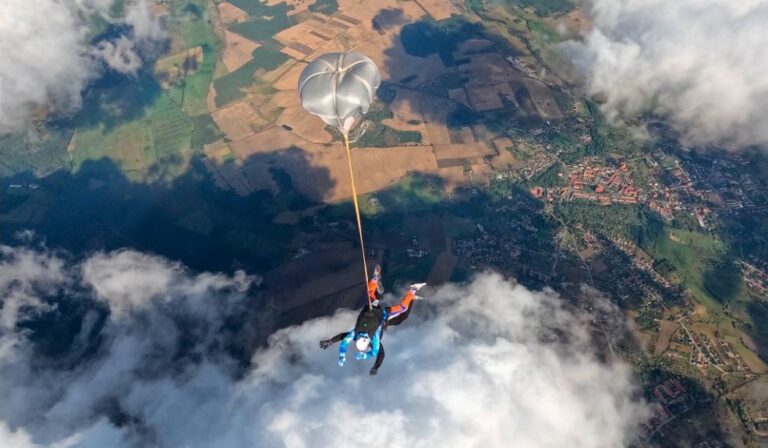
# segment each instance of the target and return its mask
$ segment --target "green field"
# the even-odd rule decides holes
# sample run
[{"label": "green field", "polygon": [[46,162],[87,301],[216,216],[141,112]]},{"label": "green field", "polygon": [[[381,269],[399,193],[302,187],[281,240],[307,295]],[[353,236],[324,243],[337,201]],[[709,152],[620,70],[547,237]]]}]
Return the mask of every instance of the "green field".
[{"label": "green field", "polygon": [[180,105],[183,112],[191,116],[207,113],[207,96],[210,83],[212,81],[217,59],[219,44],[212,27],[207,21],[188,13],[190,5],[203,16],[207,16],[208,1],[204,0],[192,0],[185,5],[174,1],[171,13],[172,18],[170,27],[172,33],[184,42],[186,48],[203,47],[203,57],[202,62],[183,78],[182,82],[169,88],[168,94],[176,103]]},{"label": "green field", "polygon": [[254,18],[248,21],[234,24],[228,29],[253,41],[262,41],[271,39],[276,34],[294,24],[287,14],[288,8],[286,3],[280,3],[274,7],[270,7],[255,1],[235,0],[232,3],[248,12]]},{"label": "green field", "polygon": [[587,102],[588,108],[594,120],[594,124],[591,132],[592,142],[590,146],[590,154],[604,154],[608,153],[629,156],[637,155],[641,153],[641,147],[637,139],[632,135],[630,130],[625,126],[622,127],[611,125],[599,110],[598,106],[591,102]]},{"label": "green field", "polygon": [[287,15],[288,8],[286,3],[281,3],[275,6],[268,6],[266,3],[259,0],[230,0],[230,3],[243,10],[253,17],[270,17],[276,15]]},{"label": "green field", "polygon": [[114,76],[103,81],[87,94],[84,108],[69,124],[76,128],[71,156],[74,168],[79,169],[86,160],[112,159],[131,180],[144,180],[177,177],[186,171],[189,161],[206,144],[220,138],[221,134],[207,112],[207,95],[216,65],[219,43],[210,23],[206,20],[208,4],[206,0],[191,0],[172,4],[168,21],[168,28],[174,39],[186,49],[201,47],[203,52],[202,62],[190,68],[181,79],[164,91],[151,74],[144,72],[134,79]]},{"label": "green field", "polygon": [[363,135],[358,138],[352,143],[352,147],[375,147],[380,148],[400,146],[410,144],[417,144],[421,143],[421,133],[417,131],[403,131],[394,129],[381,123],[371,122]]},{"label": "green field", "polygon": [[553,28],[542,20],[536,17],[529,17],[527,20],[527,25],[530,35],[529,42],[533,50],[541,53],[547,50],[554,45],[562,41],[564,37],[556,32]]},{"label": "green field", "polygon": [[552,188],[561,187],[567,185],[566,179],[557,175],[561,173],[562,165],[555,163],[547,169],[538,174],[529,180],[526,184],[532,187],[535,186],[547,188]]},{"label": "green field", "polygon": [[125,173],[130,179],[137,180],[144,177],[142,173],[158,161],[153,148],[151,132],[143,120],[120,125],[115,128],[109,129],[103,126],[93,127],[77,131],[74,138],[75,149],[71,155],[76,172],[87,160],[98,160],[104,158],[112,159]]},{"label": "green field", "polygon": [[645,249],[658,260],[666,260],[673,267],[680,282],[693,292],[696,297],[711,310],[719,310],[723,304],[732,298],[732,288],[740,285],[731,285],[732,277],[728,271],[728,267],[720,262],[725,259],[725,247],[722,241],[710,234],[677,229],[668,229],[663,236],[659,237]]},{"label": "green field", "polygon": [[[441,179],[419,174],[410,174],[385,190],[367,195],[360,196],[361,211],[364,215],[371,216],[381,213],[401,213],[406,211],[410,212],[433,208],[439,204],[444,198],[444,191]],[[372,197],[376,198],[381,206],[377,209],[371,206],[369,201]]]},{"label": "green field", "polygon": [[73,130],[65,128],[50,127],[41,129],[31,129],[22,134],[11,134],[0,137],[0,176],[8,176],[19,172],[30,171],[38,175],[44,175],[69,164],[69,158],[67,152],[67,146],[73,134]]},{"label": "green field", "polygon": [[166,96],[161,96],[155,104],[148,115],[148,123],[150,127],[153,147],[158,161],[165,159],[174,155],[189,156],[191,152],[191,137],[193,129],[192,121]]},{"label": "green field", "polygon": [[536,13],[542,16],[547,16],[552,14],[568,12],[575,8],[574,2],[567,0],[506,0],[509,2],[524,7],[533,7],[536,11]]},{"label": "green field", "polygon": [[[733,346],[734,350],[743,360],[753,372],[760,373],[765,373],[768,369],[768,365],[754,352],[748,349],[741,341],[735,331],[733,335],[723,332],[726,341]],[[723,325],[723,327],[727,327],[727,325]]]},{"label": "green field", "polygon": [[279,66],[288,59],[286,55],[269,46],[261,46],[252,53],[253,59],[238,69],[215,80],[214,85],[216,92],[216,103],[217,107],[221,107],[232,102],[244,97],[245,93],[243,89],[247,88],[257,83],[256,74],[258,70],[262,70],[266,71],[273,70]]},{"label": "green field", "polygon": [[218,128],[216,124],[209,114],[199,115],[192,118],[193,124],[193,130],[191,140],[192,148],[199,149],[206,145],[214,142],[223,136],[223,134]]},{"label": "green field", "polygon": [[[193,136],[196,136],[197,144],[211,139],[217,130],[205,119],[194,120],[183,113],[173,99],[163,93],[150,103],[139,118],[111,126],[100,124],[93,126],[84,126],[78,129],[74,138],[74,150],[71,155],[75,169],[79,168],[85,161],[106,158],[112,159],[133,180],[143,179],[155,165],[161,163],[163,176],[175,176],[182,173],[177,170],[185,167],[191,156],[201,148],[193,146]],[[201,124],[200,132],[196,132],[195,123]]]},{"label": "green field", "polygon": [[[164,92],[159,91],[159,87],[149,78],[145,78],[139,85],[152,92],[152,97],[146,96],[140,101],[146,101],[140,109],[132,104],[128,104],[133,116],[124,120],[110,120],[90,122],[88,116],[80,116],[79,121],[83,125],[78,127],[73,141],[72,162],[76,170],[86,161],[107,158],[112,159],[133,180],[148,179],[147,175],[153,171],[165,177],[174,177],[182,172],[194,152],[202,148],[193,146],[193,135],[198,143],[209,142],[218,131],[207,119],[193,119],[183,113],[174,98]],[[113,104],[104,103],[99,106],[113,112],[115,116],[122,117],[121,107],[125,101],[132,102],[129,94],[126,98]],[[198,133],[195,127],[196,123],[202,125]],[[96,110],[83,110],[87,113],[97,113]]]}]

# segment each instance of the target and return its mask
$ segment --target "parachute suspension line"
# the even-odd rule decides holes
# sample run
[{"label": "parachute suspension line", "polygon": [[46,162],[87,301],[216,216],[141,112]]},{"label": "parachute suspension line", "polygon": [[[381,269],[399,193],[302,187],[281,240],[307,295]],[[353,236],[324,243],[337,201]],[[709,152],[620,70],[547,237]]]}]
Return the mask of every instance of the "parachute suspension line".
[{"label": "parachute suspension line", "polygon": [[367,287],[369,278],[366,257],[360,212],[354,177],[348,136],[346,132],[342,132],[343,135],[347,158],[350,178],[352,189],[352,194],[356,218],[362,257],[364,276],[364,286],[366,290],[366,294],[369,309],[372,309],[372,306]]}]

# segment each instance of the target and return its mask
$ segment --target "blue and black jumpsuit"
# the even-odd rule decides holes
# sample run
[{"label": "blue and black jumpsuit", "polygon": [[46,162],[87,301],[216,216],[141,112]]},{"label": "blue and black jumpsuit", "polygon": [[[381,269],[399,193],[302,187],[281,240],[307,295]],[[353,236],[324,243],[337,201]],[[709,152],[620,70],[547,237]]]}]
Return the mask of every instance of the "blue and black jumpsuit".
[{"label": "blue and black jumpsuit", "polygon": [[[366,359],[375,358],[373,369],[376,371],[383,363],[385,356],[385,351],[381,340],[385,329],[391,325],[397,325],[403,322],[409,315],[412,308],[412,303],[416,296],[416,290],[410,289],[405,295],[399,304],[388,307],[383,307],[379,306],[376,294],[378,290],[377,279],[370,279],[368,286],[369,300],[370,298],[372,303],[378,303],[373,307],[373,311],[379,316],[379,325],[371,338],[370,348],[365,352],[358,353],[355,359]],[[341,366],[346,358],[346,351],[349,344],[365,334],[354,329],[348,332],[343,332],[324,342],[331,344],[341,341],[339,352],[339,363]],[[369,312],[368,305],[365,305],[361,311],[358,320],[359,322],[363,315]]]}]

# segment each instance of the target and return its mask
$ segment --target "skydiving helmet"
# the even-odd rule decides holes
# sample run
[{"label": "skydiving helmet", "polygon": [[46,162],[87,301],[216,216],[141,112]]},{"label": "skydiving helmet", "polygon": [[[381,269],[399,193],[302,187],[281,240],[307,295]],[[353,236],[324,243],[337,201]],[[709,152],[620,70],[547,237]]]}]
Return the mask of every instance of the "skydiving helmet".
[{"label": "skydiving helmet", "polygon": [[362,334],[357,337],[355,341],[355,345],[356,349],[360,352],[364,352],[368,350],[370,346],[370,340],[367,334]]}]

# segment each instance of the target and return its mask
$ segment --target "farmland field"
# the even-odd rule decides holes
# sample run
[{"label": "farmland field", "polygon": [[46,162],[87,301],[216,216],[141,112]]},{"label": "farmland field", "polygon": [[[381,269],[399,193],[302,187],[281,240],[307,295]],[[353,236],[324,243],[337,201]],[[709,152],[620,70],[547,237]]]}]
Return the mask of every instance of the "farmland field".
[{"label": "farmland field", "polygon": [[654,351],[654,355],[661,355],[669,348],[671,340],[675,333],[678,329],[680,327],[678,323],[666,320],[663,320],[660,326],[657,343],[656,343]]}]

